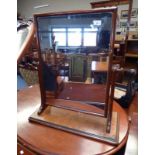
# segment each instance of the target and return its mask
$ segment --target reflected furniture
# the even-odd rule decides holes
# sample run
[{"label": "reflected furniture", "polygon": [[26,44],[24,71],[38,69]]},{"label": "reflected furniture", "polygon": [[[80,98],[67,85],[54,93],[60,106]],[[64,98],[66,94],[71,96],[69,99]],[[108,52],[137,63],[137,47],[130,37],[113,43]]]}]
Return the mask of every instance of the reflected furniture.
[{"label": "reflected furniture", "polygon": [[94,79],[94,83],[103,84],[101,83],[106,83],[107,79],[108,66],[108,62],[106,61],[101,61],[103,62],[99,61],[92,61],[91,66],[91,70],[92,76]]},{"label": "reflected furniture", "polygon": [[64,77],[59,76],[57,72],[58,72],[57,70],[53,69],[52,65],[50,69],[50,67],[46,67],[48,66],[44,63],[43,64],[43,82],[46,92],[46,97],[50,95],[56,97],[60,91],[62,91],[64,84]]},{"label": "reflected furniture", "polygon": [[86,71],[86,62],[87,60],[86,55],[82,54],[74,54],[70,56],[69,69],[69,80],[71,81],[84,82],[86,78],[86,73],[85,75]]},{"label": "reflected furniture", "polygon": [[91,71],[94,72],[107,72],[108,70],[108,63],[107,62],[93,61],[92,60],[91,67]]}]

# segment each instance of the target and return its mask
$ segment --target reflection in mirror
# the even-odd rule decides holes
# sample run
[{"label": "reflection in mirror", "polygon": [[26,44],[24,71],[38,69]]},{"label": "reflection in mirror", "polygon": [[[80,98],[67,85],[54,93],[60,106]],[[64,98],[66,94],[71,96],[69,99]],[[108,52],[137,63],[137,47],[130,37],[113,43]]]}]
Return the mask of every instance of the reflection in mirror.
[{"label": "reflection in mirror", "polygon": [[58,50],[64,53],[73,53],[82,52],[87,53],[86,48],[86,47],[90,47],[93,51],[94,52],[99,52],[103,50],[107,51],[109,47],[111,29],[112,29],[111,25],[112,21],[112,17],[111,13],[105,13],[101,12],[103,13],[95,13],[77,14],[59,15],[53,16],[37,17],[38,27],[39,36],[41,51],[44,52],[50,49],[54,50],[53,43],[55,43],[57,47],[57,51]]},{"label": "reflection in mirror", "polygon": [[[84,82],[90,75],[90,68],[85,66],[91,66],[87,63],[86,56],[92,53],[99,53],[103,52],[107,53],[109,50],[110,40],[110,36],[112,29],[112,12],[91,12],[89,13],[67,14],[59,15],[43,16],[37,17],[38,32],[40,47],[41,56],[43,65],[42,64],[43,83],[45,91],[54,91],[56,95],[58,85],[57,82],[57,78],[59,74],[59,70],[60,66],[64,65],[65,61],[65,55],[70,54],[74,54],[74,56],[67,56],[69,65],[69,80],[73,81],[79,81]],[[76,59],[80,59],[80,61],[76,61]],[[76,53],[79,56],[75,56]]]},{"label": "reflection in mirror", "polygon": [[[113,43],[114,39],[113,36],[115,29],[115,21],[116,15],[114,17],[113,11],[116,13],[116,8],[113,10],[102,10],[94,11],[92,10],[80,12],[57,13],[53,14],[45,14],[35,15],[35,19],[37,28],[37,35],[38,39],[40,63],[39,71],[41,92],[42,98],[42,104],[41,108],[44,108],[46,101],[48,97],[52,97],[57,98],[57,97],[64,86],[64,77],[68,77],[69,82],[83,82],[87,83],[92,76],[93,71],[92,66],[92,62],[97,55],[97,61],[106,61],[101,64],[106,64],[105,68],[108,72],[110,62],[108,57],[109,53],[113,51]],[[109,94],[109,89],[106,89],[106,93]],[[106,80],[107,80],[109,75],[107,73]],[[107,96],[103,98],[107,101]],[[40,113],[41,111],[44,109],[40,109]],[[96,76],[93,74],[94,78]]]}]

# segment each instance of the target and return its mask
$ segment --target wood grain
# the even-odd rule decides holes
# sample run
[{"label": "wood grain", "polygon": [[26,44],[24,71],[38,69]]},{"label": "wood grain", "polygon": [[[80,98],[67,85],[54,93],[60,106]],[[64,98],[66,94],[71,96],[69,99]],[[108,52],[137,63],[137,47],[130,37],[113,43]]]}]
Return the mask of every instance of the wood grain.
[{"label": "wood grain", "polygon": [[[80,135],[78,136],[83,136],[111,144],[113,144],[117,145],[118,143],[119,135],[118,137],[119,130],[118,128],[119,124],[118,112],[113,112],[111,120],[111,129],[109,133],[106,132],[107,125],[107,119],[97,113],[86,113],[82,111],[78,111],[70,109],[64,107],[54,106],[47,106],[47,107],[40,116],[37,114],[38,108],[29,118],[30,122],[38,123],[42,125],[54,128],[75,134]],[[76,102],[76,103],[77,108],[80,103],[81,102]],[[73,101],[67,101],[70,102],[75,102]]]},{"label": "wood grain", "polygon": [[[46,155],[51,154],[60,154],[73,155],[71,154],[77,155],[81,154],[79,155],[104,154],[112,154],[116,152],[122,147],[123,147],[126,142],[128,133],[128,121],[127,116],[123,109],[117,104],[116,105],[115,101],[113,107],[114,111],[118,112],[120,116],[120,124],[119,129],[120,127],[119,138],[119,144],[118,146],[110,145],[107,143],[105,143],[93,140],[80,136],[69,133],[44,126],[37,124],[31,123],[28,121],[28,117],[39,107],[41,100],[40,95],[39,88],[37,85],[30,88],[25,89],[18,92],[18,115],[17,119],[18,137],[18,142],[23,145],[27,148],[32,150],[35,152]],[[96,110],[100,111],[101,110],[93,106],[87,105],[83,105],[86,109],[86,107],[91,110]]]}]

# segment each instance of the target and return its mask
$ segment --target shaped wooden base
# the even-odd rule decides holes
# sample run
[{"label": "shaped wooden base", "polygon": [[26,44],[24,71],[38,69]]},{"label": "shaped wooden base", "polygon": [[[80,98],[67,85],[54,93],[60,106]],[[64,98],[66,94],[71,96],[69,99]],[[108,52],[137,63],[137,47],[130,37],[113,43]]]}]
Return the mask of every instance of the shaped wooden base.
[{"label": "shaped wooden base", "polygon": [[111,128],[110,133],[107,133],[106,130],[106,118],[105,118],[102,116],[93,114],[89,114],[67,109],[54,106],[47,106],[45,110],[39,115],[37,114],[38,110],[38,108],[29,118],[30,121],[34,122],[51,127],[76,134],[90,138],[94,138],[93,139],[102,141],[117,145],[119,136],[118,134],[119,132],[119,117],[117,112],[113,112],[112,117]]}]

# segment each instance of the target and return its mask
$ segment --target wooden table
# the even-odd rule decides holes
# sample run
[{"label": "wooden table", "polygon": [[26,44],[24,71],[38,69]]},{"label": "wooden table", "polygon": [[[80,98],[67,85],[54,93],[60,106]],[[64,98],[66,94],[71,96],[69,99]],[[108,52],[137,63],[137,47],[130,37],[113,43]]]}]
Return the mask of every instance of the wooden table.
[{"label": "wooden table", "polygon": [[107,78],[106,76],[108,69],[108,63],[106,62],[96,61],[92,61],[91,66],[91,70],[92,76],[94,79],[94,83],[101,83],[99,84],[104,83],[105,83]]},{"label": "wooden table", "polygon": [[[82,155],[105,154],[112,154],[116,152],[125,145],[128,135],[128,121],[127,116],[123,109],[116,103],[114,103],[114,105],[113,110],[118,112],[120,117],[120,123],[119,140],[119,144],[118,146],[110,145],[110,144],[94,140],[81,136],[80,136],[52,128],[47,127],[39,124],[31,123],[28,121],[28,117],[33,113],[40,104],[40,92],[38,87],[37,85],[30,88],[27,88],[18,92],[18,115],[17,120],[18,134],[18,152],[21,149],[26,149],[25,153],[30,151],[39,154],[47,155],[51,154],[76,155]],[[86,108],[90,109],[94,109],[100,111],[101,109],[95,107],[90,105],[84,105],[86,104],[82,105]]]},{"label": "wooden table", "polygon": [[107,72],[108,70],[108,63],[107,62],[93,61],[92,60],[91,67],[91,71],[94,72]]}]

